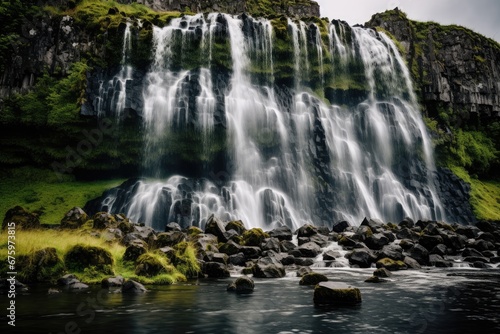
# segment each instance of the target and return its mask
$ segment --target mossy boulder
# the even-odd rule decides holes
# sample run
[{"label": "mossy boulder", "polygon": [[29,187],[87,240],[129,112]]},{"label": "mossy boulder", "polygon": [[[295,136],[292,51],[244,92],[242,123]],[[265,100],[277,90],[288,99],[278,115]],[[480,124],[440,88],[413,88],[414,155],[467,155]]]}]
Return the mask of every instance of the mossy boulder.
[{"label": "mossy boulder", "polygon": [[252,229],[245,231],[242,236],[244,246],[255,246],[260,247],[266,238],[269,238],[269,234],[264,232],[261,228],[252,228]]},{"label": "mossy boulder", "polygon": [[170,258],[171,262],[176,268],[180,272],[187,277],[193,278],[197,277],[201,271],[201,267],[198,258],[198,253],[196,249],[192,243],[184,241],[177,244],[173,247],[174,251],[173,256]]},{"label": "mossy boulder", "polygon": [[36,213],[32,213],[25,209],[20,206],[15,207],[10,209],[6,212],[2,225],[2,230],[6,229],[10,223],[15,223],[16,229],[35,229],[40,227],[40,221],[38,216]]},{"label": "mossy boulder", "polygon": [[128,261],[133,261],[135,262],[139,257],[147,252],[146,248],[143,243],[138,242],[137,243],[133,243],[128,246],[125,251],[123,258],[123,260]]},{"label": "mossy boulder", "polygon": [[325,275],[313,272],[304,275],[299,282],[300,285],[317,285],[318,283],[328,281],[328,279]]},{"label": "mossy boulder", "polygon": [[386,282],[388,281],[378,276],[377,276],[374,275],[364,281],[367,283],[381,283]]},{"label": "mossy boulder", "polygon": [[309,224],[306,224],[302,226],[297,230],[297,234],[299,238],[304,237],[310,237],[318,233],[318,229],[314,226]]},{"label": "mossy boulder", "polygon": [[116,228],[107,228],[102,232],[101,237],[106,241],[110,243],[115,242],[119,242],[121,241],[123,237],[123,233],[120,229]]},{"label": "mossy boulder", "polygon": [[193,226],[191,226],[187,228],[186,233],[188,236],[189,237],[191,238],[203,233],[203,229],[202,231],[199,227]]},{"label": "mossy boulder", "polygon": [[106,212],[97,212],[93,217],[93,228],[96,229],[102,230],[108,228],[117,228],[118,224],[114,216]]},{"label": "mossy boulder", "polygon": [[172,274],[175,270],[174,266],[170,264],[170,262],[166,256],[159,252],[157,253],[146,253],[140,256],[136,261],[135,274],[141,276],[151,277],[156,276],[160,274]]},{"label": "mossy boulder", "polygon": [[89,220],[89,218],[87,214],[81,208],[77,207],[73,207],[72,209],[67,212],[61,221],[60,226],[63,229],[77,229],[79,228]]},{"label": "mossy boulder", "polygon": [[109,251],[103,248],[99,247],[80,244],[77,244],[70,249],[66,254],[64,258],[64,262],[68,270],[75,272],[83,272],[86,268],[93,267],[97,270],[105,273],[112,274],[111,268],[114,263],[113,257]]},{"label": "mossy boulder", "polygon": [[227,286],[227,291],[239,293],[252,293],[254,290],[255,285],[253,280],[247,276],[243,276],[238,278]]},{"label": "mossy boulder", "polygon": [[243,234],[247,229],[245,228],[244,223],[240,220],[236,221],[231,221],[227,223],[225,227],[226,231],[233,230],[237,232],[239,236],[240,235]]},{"label": "mossy boulder", "polygon": [[338,306],[353,306],[361,303],[362,301],[360,290],[344,283],[338,282],[321,282],[316,285],[314,292],[314,303],[320,305],[325,305],[323,304]]},{"label": "mossy boulder", "polygon": [[380,277],[388,277],[392,276],[392,274],[389,270],[384,267],[380,267],[374,271],[373,276]]},{"label": "mossy boulder", "polygon": [[173,246],[186,240],[186,236],[183,232],[179,231],[173,231],[169,232],[159,233],[157,236],[156,244],[158,248],[169,246]]},{"label": "mossy boulder", "polygon": [[31,254],[18,256],[17,261],[18,267],[20,268],[19,277],[23,282],[29,283],[51,281],[56,280],[65,270],[64,262],[58,256],[55,248],[48,248],[40,249]]},{"label": "mossy boulder", "polygon": [[343,236],[338,240],[338,244],[343,247],[346,248],[351,248],[351,249],[356,246],[357,242],[351,238],[346,236]]},{"label": "mossy boulder", "polygon": [[398,261],[388,258],[384,258],[379,260],[376,262],[376,267],[379,268],[385,268],[390,271],[404,270],[407,269],[407,265],[402,261],[398,260]]}]

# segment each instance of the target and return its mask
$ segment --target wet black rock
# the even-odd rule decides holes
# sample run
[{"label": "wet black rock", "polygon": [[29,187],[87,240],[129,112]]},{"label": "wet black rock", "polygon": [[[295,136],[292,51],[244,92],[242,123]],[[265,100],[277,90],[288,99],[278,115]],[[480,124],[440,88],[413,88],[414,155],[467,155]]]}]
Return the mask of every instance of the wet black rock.
[{"label": "wet black rock", "polygon": [[415,259],[420,265],[427,265],[428,263],[429,257],[429,253],[427,249],[421,245],[417,244],[408,251],[408,252],[411,258]]},{"label": "wet black rock", "polygon": [[124,279],[122,276],[115,276],[117,277],[112,277],[103,279],[101,282],[102,287],[105,288],[114,287],[118,287],[123,285],[125,280]]},{"label": "wet black rock", "polygon": [[228,269],[227,270],[227,266],[222,263],[214,262],[204,262],[202,268],[202,273],[206,275],[210,278],[223,278],[230,277],[230,273]]},{"label": "wet black rock", "polygon": [[313,272],[306,274],[302,276],[301,280],[299,282],[300,285],[315,285],[321,282],[329,281],[328,280],[328,279],[325,275]]},{"label": "wet black rock", "polygon": [[123,294],[124,293],[136,293],[141,294],[147,292],[147,290],[142,284],[132,280],[127,280],[123,285],[121,290]]},{"label": "wet black rock", "polygon": [[282,226],[268,232],[268,234],[272,237],[279,239],[280,241],[287,240],[292,240],[292,235],[293,237],[292,231],[286,226]]},{"label": "wet black rock", "polygon": [[376,259],[376,257],[370,250],[366,249],[357,249],[350,252],[352,253],[345,255],[348,259],[350,264],[353,265],[359,266],[361,268],[369,268],[371,265]]},{"label": "wet black rock", "polygon": [[358,304],[362,302],[360,290],[344,283],[336,282],[321,282],[315,287],[314,294],[314,303],[319,305],[324,304],[339,306],[353,306]]},{"label": "wet black rock", "polygon": [[321,253],[321,247],[316,244],[317,243],[312,242],[308,242],[308,243],[302,245],[298,247],[298,249],[304,258],[305,257],[315,257]]},{"label": "wet black rock", "polygon": [[168,223],[165,227],[165,232],[169,232],[176,231],[180,232],[182,230],[181,226],[178,223],[174,222],[170,222],[172,223]]},{"label": "wet black rock", "polygon": [[280,262],[275,259],[271,257],[264,257],[259,259],[252,269],[254,277],[261,278],[280,278],[285,276],[286,274],[284,267]]},{"label": "wet black rock", "polygon": [[238,278],[227,286],[227,291],[239,293],[252,293],[254,290],[255,286],[254,281],[250,278],[246,276],[243,276]]},{"label": "wet black rock", "polygon": [[342,221],[334,223],[333,228],[332,226],[332,231],[338,233],[344,232],[347,228],[351,226],[351,225],[349,222],[345,221]]}]

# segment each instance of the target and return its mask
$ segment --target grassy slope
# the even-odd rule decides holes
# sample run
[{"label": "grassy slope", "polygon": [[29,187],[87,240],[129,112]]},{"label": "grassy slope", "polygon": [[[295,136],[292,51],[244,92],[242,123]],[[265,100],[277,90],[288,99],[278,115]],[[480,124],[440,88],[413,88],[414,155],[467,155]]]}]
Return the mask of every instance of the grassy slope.
[{"label": "grassy slope", "polygon": [[[111,243],[101,238],[89,235],[90,227],[88,226],[79,231],[69,230],[64,231],[58,230],[16,230],[16,257],[33,254],[35,251],[50,247],[55,248],[59,258],[63,260],[66,253],[74,246],[78,244],[103,248],[109,251],[114,259],[113,272],[126,278],[135,280],[144,284],[169,284],[180,281],[186,280],[186,274],[200,270],[196,259],[196,252],[191,244],[187,244],[187,248],[182,251],[177,251],[178,258],[181,259],[183,264],[172,267],[172,272],[157,275],[152,277],[139,276],[135,274],[135,265],[131,262],[123,261],[123,257],[126,247],[115,242]],[[82,272],[73,272],[82,282],[93,284],[100,283],[102,279],[111,276],[88,268]],[[7,262],[7,231],[0,232],[0,262],[3,264]],[[150,251],[150,255],[157,258],[161,258],[167,265],[171,266],[167,258],[156,252]],[[25,268],[17,268],[21,276]]]},{"label": "grassy slope", "polygon": [[66,181],[60,182],[52,171],[44,171],[25,167],[16,170],[6,171],[0,171],[0,218],[3,219],[7,210],[17,205],[19,205],[31,211],[39,210],[44,213],[40,216],[41,223],[52,224],[58,224],[61,220],[66,212],[75,206],[83,207],[88,200],[95,198],[101,195],[103,191],[118,185],[124,180],[84,181],[75,181],[69,178]]},{"label": "grassy slope", "polygon": [[466,170],[460,167],[452,167],[452,171],[463,180],[471,185],[471,203],[473,207],[474,213],[478,219],[495,220],[500,220],[500,182],[496,181],[491,181],[481,180],[470,177]]}]

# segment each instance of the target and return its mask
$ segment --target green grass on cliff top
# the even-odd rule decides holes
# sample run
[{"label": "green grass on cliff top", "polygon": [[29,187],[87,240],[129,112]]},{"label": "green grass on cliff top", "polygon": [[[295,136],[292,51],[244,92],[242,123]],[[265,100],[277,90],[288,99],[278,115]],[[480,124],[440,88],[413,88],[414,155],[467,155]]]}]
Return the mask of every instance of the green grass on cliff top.
[{"label": "green grass on cliff top", "polygon": [[40,170],[27,167],[23,167],[15,170],[5,171],[0,171],[0,217],[2,221],[7,210],[15,206],[19,205],[30,211],[39,211],[43,212],[40,216],[41,223],[50,224],[59,224],[67,211],[76,206],[83,207],[87,201],[100,196],[105,190],[116,186],[123,182],[123,180],[75,181],[69,176],[66,181],[60,182],[56,174],[49,170]]},{"label": "green grass on cliff top", "polygon": [[466,170],[460,167],[452,167],[451,170],[459,177],[471,185],[471,197],[470,201],[475,215],[478,219],[493,220],[500,220],[500,182],[496,181],[492,181],[480,180],[469,176]]}]

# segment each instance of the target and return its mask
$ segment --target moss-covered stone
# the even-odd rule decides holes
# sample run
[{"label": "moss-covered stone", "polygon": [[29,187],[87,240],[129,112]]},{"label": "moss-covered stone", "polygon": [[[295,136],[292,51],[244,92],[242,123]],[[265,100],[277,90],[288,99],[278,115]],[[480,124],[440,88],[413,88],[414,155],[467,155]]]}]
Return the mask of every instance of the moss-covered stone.
[{"label": "moss-covered stone", "polygon": [[322,282],[315,286],[314,295],[314,303],[319,305],[324,304],[338,306],[353,306],[361,303],[362,302],[360,290],[358,288],[354,288],[344,283],[336,282]]},{"label": "moss-covered stone", "polygon": [[252,229],[245,231],[242,236],[243,242],[245,246],[255,246],[260,247],[261,245],[264,241],[264,239],[269,238],[269,234],[265,232],[260,228],[252,228]]},{"label": "moss-covered stone", "polygon": [[254,290],[255,285],[253,280],[246,276],[243,276],[238,278],[234,281],[228,285],[227,290],[228,291],[239,293],[252,293]]},{"label": "moss-covered stone", "polygon": [[62,275],[65,270],[64,262],[58,256],[55,248],[50,247],[38,250],[29,255],[21,255],[17,257],[17,268],[19,268],[19,277],[23,282],[30,283],[39,282],[54,281]]},{"label": "moss-covered stone", "polygon": [[226,224],[226,231],[230,230],[234,230],[235,231],[240,235],[244,233],[247,229],[245,227],[244,223],[240,220],[236,221],[231,221]]},{"label": "moss-covered stone", "polygon": [[61,221],[61,225],[60,223],[61,228],[75,229],[79,228],[89,220],[88,216],[82,209],[78,207],[74,207],[66,213],[62,220]]},{"label": "moss-covered stone", "polygon": [[136,261],[139,257],[147,252],[146,247],[141,243],[133,243],[126,248],[123,258],[124,261]]},{"label": "moss-covered stone", "polygon": [[299,282],[300,285],[317,285],[318,283],[328,281],[328,279],[325,275],[313,272],[304,275]]},{"label": "moss-covered stone", "polygon": [[64,258],[64,262],[68,271],[79,272],[84,272],[85,268],[94,267],[99,271],[104,273],[113,274],[111,267],[114,263],[113,257],[109,251],[100,247],[77,244],[69,249]]},{"label": "moss-covered stone", "polygon": [[6,213],[2,225],[3,230],[9,227],[13,227],[17,229],[35,229],[40,227],[40,223],[38,215],[30,212],[19,206],[9,209]]},{"label": "moss-covered stone", "polygon": [[170,264],[169,260],[166,256],[159,252],[157,253],[146,253],[140,256],[136,261],[135,274],[141,276],[151,277],[156,276],[162,274],[172,274],[175,270],[174,266]]},{"label": "moss-covered stone", "polygon": [[407,265],[402,261],[398,261],[388,258],[383,258],[376,262],[377,269],[378,268],[385,268],[390,271],[394,271],[407,269]]},{"label": "moss-covered stone", "polygon": [[198,276],[201,271],[201,267],[198,261],[197,256],[197,251],[193,244],[186,241],[182,241],[174,246],[174,253],[171,258],[171,262],[177,270],[188,278],[193,278]]},{"label": "moss-covered stone", "polygon": [[193,226],[189,226],[186,232],[186,233],[190,239],[191,238],[203,233],[203,229],[202,231],[199,227]]},{"label": "moss-covered stone", "polygon": [[114,216],[106,212],[99,212],[94,215],[92,219],[93,221],[93,228],[95,229],[102,230],[108,228],[117,228],[118,224]]}]

